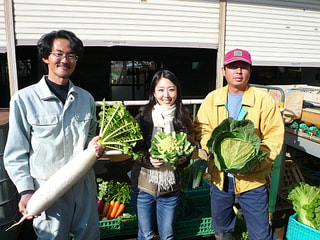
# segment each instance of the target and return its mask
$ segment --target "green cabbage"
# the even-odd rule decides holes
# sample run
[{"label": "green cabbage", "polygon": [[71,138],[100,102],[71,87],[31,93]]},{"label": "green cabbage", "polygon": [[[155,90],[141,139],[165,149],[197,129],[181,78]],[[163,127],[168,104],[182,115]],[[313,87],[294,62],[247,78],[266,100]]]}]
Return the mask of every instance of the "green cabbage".
[{"label": "green cabbage", "polygon": [[260,150],[261,139],[254,132],[254,123],[250,120],[235,120],[232,118],[227,118],[218,126],[214,129],[209,140],[208,139],[207,146],[209,151],[214,152],[214,158],[215,164],[220,171],[235,173],[246,173],[255,165],[266,157],[267,153]]}]

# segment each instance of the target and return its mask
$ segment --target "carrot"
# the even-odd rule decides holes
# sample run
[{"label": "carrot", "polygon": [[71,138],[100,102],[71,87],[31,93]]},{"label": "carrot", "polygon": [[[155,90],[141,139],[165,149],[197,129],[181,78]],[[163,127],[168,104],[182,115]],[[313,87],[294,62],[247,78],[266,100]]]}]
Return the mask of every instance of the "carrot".
[{"label": "carrot", "polygon": [[118,201],[115,201],[115,203],[113,207],[112,211],[110,215],[110,219],[113,219],[115,216],[118,210],[120,205],[120,201],[116,200]]},{"label": "carrot", "polygon": [[114,206],[115,205],[115,201],[113,199],[110,203],[110,204],[107,215],[106,214],[107,219],[110,219],[110,216]]},{"label": "carrot", "polygon": [[110,204],[109,202],[106,202],[103,209],[102,214],[103,218],[104,217],[107,215]]},{"label": "carrot", "polygon": [[125,208],[125,204],[123,203],[121,203],[119,207],[115,216],[115,218],[119,217],[123,212]]}]

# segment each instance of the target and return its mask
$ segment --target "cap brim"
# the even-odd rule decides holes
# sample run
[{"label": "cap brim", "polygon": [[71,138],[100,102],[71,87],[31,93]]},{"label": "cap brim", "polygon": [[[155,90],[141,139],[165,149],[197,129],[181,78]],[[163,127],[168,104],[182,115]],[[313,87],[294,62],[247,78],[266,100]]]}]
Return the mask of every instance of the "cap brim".
[{"label": "cap brim", "polygon": [[251,65],[252,65],[252,62],[250,60],[240,57],[234,57],[229,59],[225,61],[224,60],[224,65],[227,65],[233,62],[240,61],[245,62]]}]

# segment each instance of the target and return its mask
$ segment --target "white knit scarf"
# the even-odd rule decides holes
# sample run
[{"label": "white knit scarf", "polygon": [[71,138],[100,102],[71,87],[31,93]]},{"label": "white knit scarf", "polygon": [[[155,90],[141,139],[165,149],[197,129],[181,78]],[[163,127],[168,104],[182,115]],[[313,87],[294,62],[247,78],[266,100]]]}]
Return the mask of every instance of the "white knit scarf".
[{"label": "white knit scarf", "polygon": [[176,107],[175,104],[170,106],[167,106],[156,104],[153,109],[152,112],[152,119],[154,127],[153,130],[152,137],[158,132],[164,132],[167,134],[173,131],[174,131],[173,120]]},{"label": "white knit scarf", "polygon": [[[153,109],[152,114],[152,118],[154,127],[153,130],[152,137],[158,132],[164,132],[167,134],[174,131],[173,120],[176,107],[175,105],[167,106],[156,104]],[[150,173],[149,180],[150,183],[157,184],[160,190],[164,190],[166,191],[170,189],[175,183],[175,179],[174,170],[170,165],[165,163],[159,168],[154,168],[150,169]]]}]

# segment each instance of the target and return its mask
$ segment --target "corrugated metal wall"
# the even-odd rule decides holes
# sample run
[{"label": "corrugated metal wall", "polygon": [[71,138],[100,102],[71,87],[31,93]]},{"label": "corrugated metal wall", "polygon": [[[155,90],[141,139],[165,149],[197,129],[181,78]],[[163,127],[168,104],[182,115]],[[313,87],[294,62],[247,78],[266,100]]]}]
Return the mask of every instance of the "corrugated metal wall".
[{"label": "corrugated metal wall", "polygon": [[219,17],[219,0],[203,1],[159,0],[64,0],[14,0],[15,25],[17,45],[35,45],[41,35],[52,30],[61,29],[67,29],[76,33],[83,41],[86,46],[151,46],[211,48],[217,48],[218,41]]},{"label": "corrugated metal wall", "polygon": [[[218,45],[219,17],[219,0],[64,0],[13,0],[15,27],[15,33],[17,45],[35,45],[40,36],[49,31],[59,29],[68,29],[75,32],[83,41],[86,46],[139,46],[162,47],[187,47],[216,49]],[[320,67],[320,0],[227,0],[225,50],[227,51],[236,47],[248,49],[252,53],[254,65],[265,66]],[[0,51],[4,53],[6,46],[3,0],[0,0]]]},{"label": "corrugated metal wall", "polygon": [[225,49],[227,51],[237,47],[243,48],[248,50],[252,53],[253,65],[272,66],[311,67],[320,67],[320,0],[271,0],[267,1],[247,0],[227,0],[226,42]]},{"label": "corrugated metal wall", "polygon": [[4,6],[4,1],[2,0],[0,0],[0,52],[5,52],[6,50],[6,36],[5,27]]}]

